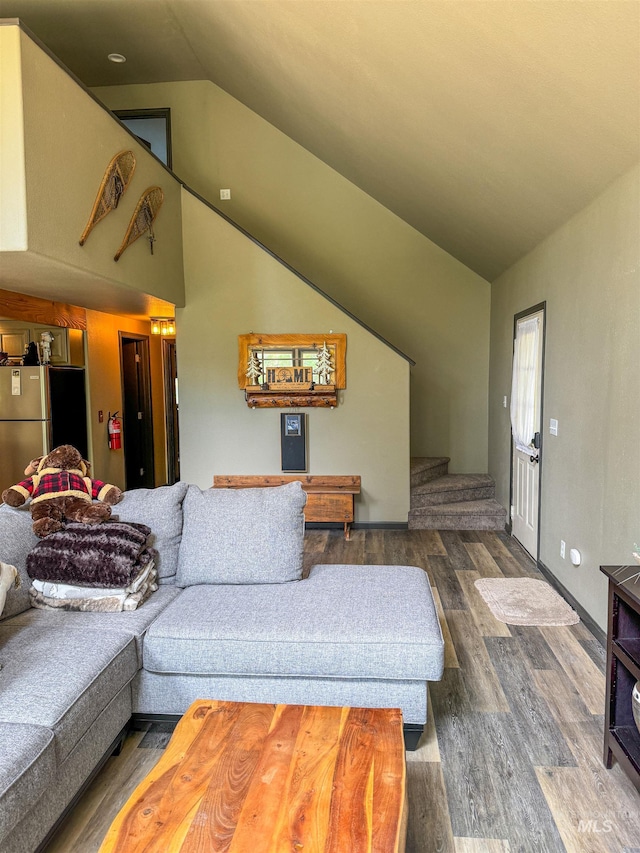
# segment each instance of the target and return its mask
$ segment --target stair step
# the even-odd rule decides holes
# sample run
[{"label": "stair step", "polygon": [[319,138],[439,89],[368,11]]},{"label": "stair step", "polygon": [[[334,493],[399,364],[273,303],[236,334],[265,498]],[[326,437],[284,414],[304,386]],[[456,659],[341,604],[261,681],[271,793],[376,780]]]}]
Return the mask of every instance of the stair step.
[{"label": "stair step", "polygon": [[449,457],[412,457],[410,461],[411,482],[411,487],[420,485],[438,478],[447,474],[448,470]]},{"label": "stair step", "polygon": [[449,474],[411,488],[411,508],[416,509],[422,507],[468,501],[491,499],[495,497],[495,484],[493,478],[487,474]]},{"label": "stair step", "polygon": [[408,518],[409,529],[439,529],[462,530],[503,530],[506,522],[506,510],[496,501],[492,499],[449,503],[411,509]]}]

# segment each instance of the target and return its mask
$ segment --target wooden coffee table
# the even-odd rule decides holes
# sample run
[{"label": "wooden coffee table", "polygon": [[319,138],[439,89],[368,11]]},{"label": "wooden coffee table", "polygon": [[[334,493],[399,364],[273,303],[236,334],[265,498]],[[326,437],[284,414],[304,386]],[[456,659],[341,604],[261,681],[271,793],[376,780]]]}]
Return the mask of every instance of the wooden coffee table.
[{"label": "wooden coffee table", "polygon": [[136,789],[114,821],[99,853],[197,853],[296,853],[401,853],[405,850],[406,816],[405,761],[401,711],[397,710],[239,703],[198,700],[184,714],[156,767]]}]

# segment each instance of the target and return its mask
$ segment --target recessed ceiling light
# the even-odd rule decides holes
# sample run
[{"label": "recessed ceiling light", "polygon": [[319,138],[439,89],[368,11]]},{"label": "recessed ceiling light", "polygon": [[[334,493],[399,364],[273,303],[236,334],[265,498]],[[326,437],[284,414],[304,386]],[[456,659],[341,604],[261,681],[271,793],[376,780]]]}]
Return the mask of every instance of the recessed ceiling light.
[{"label": "recessed ceiling light", "polygon": [[109,53],[108,58],[111,62],[119,64],[126,62],[126,58],[124,55],[117,53]]}]

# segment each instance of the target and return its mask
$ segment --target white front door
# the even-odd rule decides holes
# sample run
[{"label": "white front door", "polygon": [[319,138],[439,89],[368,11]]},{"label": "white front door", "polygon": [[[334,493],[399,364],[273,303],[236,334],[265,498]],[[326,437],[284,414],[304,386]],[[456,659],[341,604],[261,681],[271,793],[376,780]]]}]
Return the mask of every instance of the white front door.
[{"label": "white front door", "polygon": [[512,514],[512,534],[535,560],[538,556],[541,411],[542,405],[542,373],[544,318],[544,309],[517,319],[514,343],[511,402],[511,416],[513,447]]}]

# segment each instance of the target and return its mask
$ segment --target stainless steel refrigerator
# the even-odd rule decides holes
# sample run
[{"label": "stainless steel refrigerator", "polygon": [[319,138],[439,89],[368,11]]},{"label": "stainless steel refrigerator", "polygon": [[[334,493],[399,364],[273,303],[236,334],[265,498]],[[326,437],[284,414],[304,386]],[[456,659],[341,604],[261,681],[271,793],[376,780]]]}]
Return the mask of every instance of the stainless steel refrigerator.
[{"label": "stainless steel refrigerator", "polygon": [[24,479],[24,469],[30,460],[47,453],[51,449],[61,444],[72,444],[87,458],[87,423],[85,373],[84,368],[49,366],[0,366],[0,491]]}]

